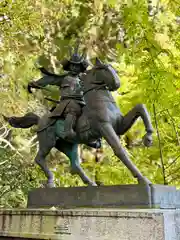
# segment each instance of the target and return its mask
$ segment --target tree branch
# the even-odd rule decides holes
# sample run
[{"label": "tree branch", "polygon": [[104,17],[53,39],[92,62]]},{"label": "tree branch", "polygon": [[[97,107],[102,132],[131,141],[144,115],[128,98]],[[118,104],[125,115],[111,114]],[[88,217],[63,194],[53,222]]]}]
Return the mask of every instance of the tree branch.
[{"label": "tree branch", "polygon": [[160,156],[161,161],[162,173],[163,177],[164,185],[167,185],[166,177],[165,172],[165,167],[164,163],[162,150],[160,136],[158,125],[157,120],[157,116],[156,111],[155,104],[153,104],[153,109],[155,122],[157,133],[158,140],[159,144]]},{"label": "tree branch", "polygon": [[166,110],[170,118],[175,132],[177,140],[178,145],[180,146],[180,143],[178,131],[176,129],[175,123],[173,118],[170,113],[168,109]]},{"label": "tree branch", "polygon": [[173,165],[177,160],[180,156],[179,154],[174,160],[172,160],[174,161],[169,164],[168,165],[166,168],[167,169]]}]

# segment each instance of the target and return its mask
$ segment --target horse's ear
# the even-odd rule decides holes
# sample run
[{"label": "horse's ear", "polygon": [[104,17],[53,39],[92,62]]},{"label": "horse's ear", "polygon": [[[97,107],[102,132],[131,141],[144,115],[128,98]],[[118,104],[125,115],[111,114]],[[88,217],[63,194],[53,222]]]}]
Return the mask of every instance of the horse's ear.
[{"label": "horse's ear", "polygon": [[96,57],[96,60],[95,65],[98,66],[102,65],[102,63],[98,57]]}]

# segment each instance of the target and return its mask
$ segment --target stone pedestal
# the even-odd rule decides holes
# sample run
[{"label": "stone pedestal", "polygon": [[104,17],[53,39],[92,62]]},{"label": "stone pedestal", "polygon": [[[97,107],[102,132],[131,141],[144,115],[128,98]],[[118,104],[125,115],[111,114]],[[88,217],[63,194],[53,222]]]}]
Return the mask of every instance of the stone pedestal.
[{"label": "stone pedestal", "polygon": [[47,188],[35,189],[30,192],[28,198],[28,208],[43,208],[55,206],[61,208],[88,207],[104,207],[109,208],[113,207],[124,208],[154,208],[173,209],[180,208],[180,192],[174,187],[159,185],[153,185],[149,186],[141,185],[118,185],[116,186],[110,186],[88,187],[53,188],[49,189]]},{"label": "stone pedestal", "polygon": [[27,239],[35,239],[80,240],[180,240],[180,210],[157,210],[149,209],[139,210],[101,209],[81,209],[59,210],[37,210],[29,209],[27,210],[0,210],[0,239],[5,239],[1,237],[20,239],[22,238]]},{"label": "stone pedestal", "polygon": [[[29,239],[86,240],[176,240],[180,240],[180,210],[177,209],[180,207],[180,192],[174,187],[155,185],[150,186],[132,185],[121,185],[118,186],[82,187],[65,188],[39,189],[35,189],[29,193],[28,200],[28,209],[20,210],[0,210],[0,239],[22,239],[20,238]],[[49,210],[41,208],[51,208]]]}]

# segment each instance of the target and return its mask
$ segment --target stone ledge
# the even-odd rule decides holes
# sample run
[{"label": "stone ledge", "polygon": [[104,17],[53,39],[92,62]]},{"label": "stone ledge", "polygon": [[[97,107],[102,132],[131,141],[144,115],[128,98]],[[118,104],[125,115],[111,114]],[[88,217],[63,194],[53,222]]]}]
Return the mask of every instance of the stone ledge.
[{"label": "stone ledge", "polygon": [[148,186],[142,185],[118,185],[116,186],[110,186],[88,187],[52,188],[45,188],[35,189],[30,192],[28,198],[28,208],[48,208],[54,206],[60,208],[90,207],[113,208],[167,208],[175,209],[180,207],[180,193],[175,187],[159,185],[152,185]]}]

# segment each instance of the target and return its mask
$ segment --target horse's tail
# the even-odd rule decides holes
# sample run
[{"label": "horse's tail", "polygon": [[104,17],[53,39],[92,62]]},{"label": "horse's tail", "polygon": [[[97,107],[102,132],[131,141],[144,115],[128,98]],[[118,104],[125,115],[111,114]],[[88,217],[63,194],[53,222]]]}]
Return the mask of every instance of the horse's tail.
[{"label": "horse's tail", "polygon": [[31,112],[29,113],[28,113],[22,117],[17,117],[13,116],[11,117],[7,117],[3,115],[4,120],[9,123],[12,127],[17,128],[29,128],[33,126],[33,125],[37,125],[39,121],[40,117],[35,114]]}]

